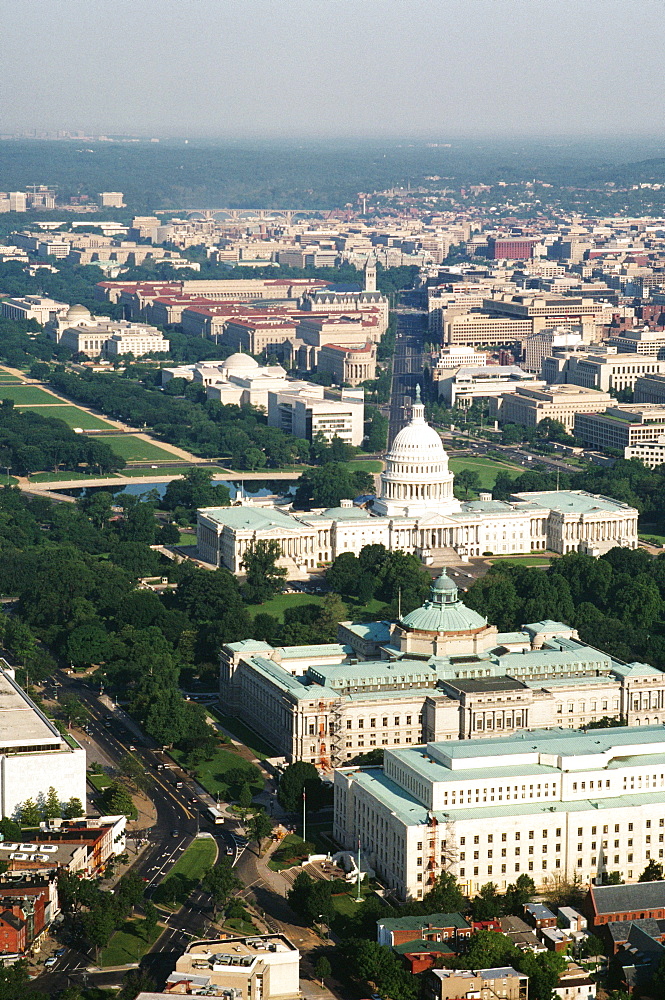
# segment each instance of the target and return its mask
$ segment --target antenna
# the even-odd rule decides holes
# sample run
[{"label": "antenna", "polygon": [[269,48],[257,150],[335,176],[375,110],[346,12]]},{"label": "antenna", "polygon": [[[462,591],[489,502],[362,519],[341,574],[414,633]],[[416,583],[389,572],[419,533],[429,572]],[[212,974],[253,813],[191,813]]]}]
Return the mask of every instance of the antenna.
[{"label": "antenna", "polygon": [[398,589],[398,618],[401,618],[401,586],[399,586]]}]

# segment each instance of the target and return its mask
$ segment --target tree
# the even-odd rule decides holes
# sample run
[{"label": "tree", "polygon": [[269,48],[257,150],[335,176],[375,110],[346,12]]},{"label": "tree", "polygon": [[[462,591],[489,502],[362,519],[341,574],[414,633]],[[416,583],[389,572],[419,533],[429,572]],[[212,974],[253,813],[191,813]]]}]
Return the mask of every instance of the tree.
[{"label": "tree", "polygon": [[521,874],[514,884],[509,884],[506,890],[503,900],[503,913],[518,916],[522,916],[525,904],[531,901],[535,892],[535,884],[532,878],[526,874]]},{"label": "tree", "polygon": [[34,827],[38,826],[41,820],[42,816],[40,808],[36,805],[33,799],[29,798],[22,805],[20,809],[21,823],[23,827]]},{"label": "tree", "polygon": [[259,604],[268,599],[280,590],[287,575],[286,568],[277,566],[277,562],[282,556],[282,550],[279,542],[274,539],[267,540],[260,539],[256,541],[251,541],[244,553],[242,564],[246,574],[245,592],[249,603]]},{"label": "tree", "polygon": [[68,819],[73,819],[85,815],[85,810],[81,800],[75,797],[71,797],[63,807],[63,818]]},{"label": "tree", "polygon": [[501,913],[501,900],[495,884],[491,882],[482,886],[478,893],[471,901],[471,909],[474,920],[479,921],[487,921],[495,919],[499,917]]},{"label": "tree", "polygon": [[187,470],[181,478],[174,479],[167,485],[162,501],[162,506],[167,510],[173,511],[177,508],[185,508],[190,517],[195,517],[196,508],[215,506],[227,506],[230,502],[229,488],[222,484],[213,486],[213,474],[210,470],[198,467],[194,467]]},{"label": "tree", "polygon": [[314,971],[316,976],[320,981],[322,989],[324,985],[324,980],[330,976],[332,972],[332,968],[328,959],[325,955],[321,955],[317,960],[315,964]]},{"label": "tree", "polygon": [[71,694],[66,694],[61,698],[59,703],[61,712],[69,728],[73,724],[83,724],[89,715],[88,711],[79,698]]},{"label": "tree", "polygon": [[145,892],[145,884],[142,878],[135,871],[129,870],[119,881],[115,889],[115,894],[125,902],[129,906],[133,908],[142,902]]},{"label": "tree", "polygon": [[204,891],[210,895],[213,903],[213,908],[215,917],[219,909],[224,909],[232,896],[242,887],[242,883],[236,875],[228,858],[223,856],[217,864],[206,871],[201,881],[201,885]]},{"label": "tree", "polygon": [[469,491],[478,492],[481,487],[481,481],[478,472],[463,468],[460,472],[456,473],[454,485],[464,490],[464,498],[468,498]]},{"label": "tree", "polygon": [[5,816],[0,822],[0,833],[5,841],[14,842],[20,842],[22,839],[22,833],[20,824]]},{"label": "tree", "polygon": [[118,763],[118,768],[121,774],[128,784],[138,790],[145,790],[149,781],[144,764],[132,753],[126,753],[120,759]]},{"label": "tree", "polygon": [[125,787],[118,781],[114,781],[106,790],[104,794],[105,802],[110,814],[122,814],[126,815],[128,819],[135,819],[137,815],[137,811],[130,795]]},{"label": "tree", "polygon": [[424,896],[422,903],[424,913],[452,913],[464,910],[466,906],[466,901],[454,875],[448,872],[442,872],[436,880],[433,886]]},{"label": "tree", "polygon": [[262,809],[253,815],[250,819],[248,828],[251,839],[256,840],[259,856],[262,854],[261,847],[262,841],[272,833],[272,823],[268,815]]},{"label": "tree", "polygon": [[142,905],[143,907],[144,921],[148,939],[157,926],[159,918],[159,912],[152,900],[145,900]]},{"label": "tree", "polygon": [[663,865],[653,859],[651,859],[640,876],[638,881],[641,882],[660,881],[664,879],[663,872]]},{"label": "tree", "polygon": [[603,941],[597,936],[592,934],[585,938],[582,944],[582,951],[584,956],[588,958],[593,958],[599,956],[604,956],[606,951],[606,947]]},{"label": "tree", "polygon": [[338,594],[332,593],[328,593],[324,597],[322,606],[315,622],[315,627],[319,635],[319,642],[334,642],[337,638],[338,623],[342,620],[346,619],[347,613],[347,609]]},{"label": "tree", "polygon": [[315,766],[309,762],[299,761],[287,766],[281,776],[278,789],[278,800],[281,806],[288,812],[297,812],[302,810],[303,804],[303,790],[305,791],[307,809],[313,812],[323,804],[323,791],[321,779]]},{"label": "tree", "polygon": [[311,504],[316,507],[332,508],[339,506],[343,499],[353,499],[358,496],[374,492],[374,481],[370,474],[357,471],[350,471],[348,467],[332,461],[318,468],[308,470],[301,475],[296,492],[297,502],[303,504]]},{"label": "tree", "polygon": [[253,796],[249,784],[244,782],[240,791],[240,794],[238,798],[238,805],[242,811],[243,821],[246,819],[247,812],[251,809]]},{"label": "tree", "polygon": [[48,791],[44,806],[43,813],[44,819],[54,819],[61,816],[61,805],[59,796],[55,788],[51,786]]}]

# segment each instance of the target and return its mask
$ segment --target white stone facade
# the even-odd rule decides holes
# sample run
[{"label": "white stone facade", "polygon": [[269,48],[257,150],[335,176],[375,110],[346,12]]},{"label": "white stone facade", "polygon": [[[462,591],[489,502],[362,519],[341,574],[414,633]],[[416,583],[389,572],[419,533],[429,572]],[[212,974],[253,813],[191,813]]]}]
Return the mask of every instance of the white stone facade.
[{"label": "white stone facade", "polygon": [[335,772],[334,836],[345,848],[355,847],[359,837],[364,854],[381,879],[402,898],[420,898],[442,870],[453,872],[464,890],[473,896],[483,884],[493,880],[501,890],[525,872],[542,888],[558,879],[591,881],[608,871],[619,871],[626,881],[637,881],[647,862],[665,857],[665,732],[661,726],[644,729],[614,729],[572,734],[564,730],[531,731],[515,736],[457,744],[431,744],[414,749],[387,751],[383,768],[343,769]]}]

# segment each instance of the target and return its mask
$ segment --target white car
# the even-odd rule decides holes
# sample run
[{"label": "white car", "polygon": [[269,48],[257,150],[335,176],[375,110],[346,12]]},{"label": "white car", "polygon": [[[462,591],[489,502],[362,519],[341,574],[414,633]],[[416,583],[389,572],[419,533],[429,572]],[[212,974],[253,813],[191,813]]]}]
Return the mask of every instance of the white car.
[{"label": "white car", "polygon": [[45,968],[50,968],[56,965],[58,959],[54,956],[50,956],[52,957],[47,958],[44,963]]}]

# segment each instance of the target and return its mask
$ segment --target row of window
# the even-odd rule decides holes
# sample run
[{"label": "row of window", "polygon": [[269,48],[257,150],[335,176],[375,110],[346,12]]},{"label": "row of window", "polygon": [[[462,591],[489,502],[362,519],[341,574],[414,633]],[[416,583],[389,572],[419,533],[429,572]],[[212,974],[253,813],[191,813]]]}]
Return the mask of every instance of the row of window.
[{"label": "row of window", "polygon": [[[483,841],[489,844],[495,843],[495,834],[487,834]],[[592,836],[596,836],[600,828],[593,824],[587,832]],[[536,840],[536,830],[529,830],[525,839]],[[645,822],[645,829],[650,830],[655,822],[648,818]],[[584,827],[577,827],[577,837],[584,837]],[[556,838],[560,838],[562,834],[562,828],[555,828],[554,834]],[[515,831],[513,837],[518,843],[521,839],[521,831]],[[542,839],[547,839],[551,832],[546,829],[542,829]],[[606,824],[602,826],[602,834],[609,834],[610,826]],[[614,833],[621,833],[621,824],[613,824]],[[634,822],[629,822],[626,828],[628,832],[634,832]],[[459,846],[465,846],[467,838],[462,835],[459,839]],[[473,840],[474,845],[480,844],[480,835],[474,835]],[[665,828],[665,818],[660,818],[658,824],[660,828]],[[501,843],[507,842],[508,834],[501,833]],[[422,851],[422,842],[417,842],[417,849]],[[471,837],[468,842],[471,843]]]},{"label": "row of window", "polygon": [[[358,729],[365,729],[365,721],[362,717],[356,720]],[[377,718],[371,717],[369,720],[369,728],[377,728]],[[413,725],[413,716],[407,714],[404,725],[409,726]],[[381,727],[386,728],[389,724],[389,717],[382,717]],[[353,719],[346,719],[346,729],[349,730],[353,728]],[[401,716],[394,716],[394,726],[401,726]],[[418,725],[421,725],[423,720],[422,713],[417,717]],[[408,680],[412,680],[411,676],[409,676]]]}]

